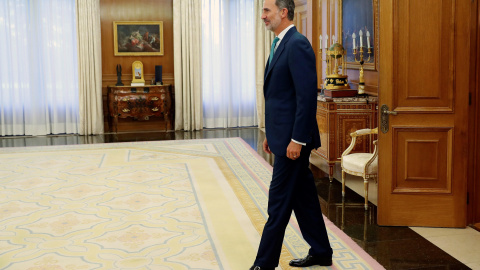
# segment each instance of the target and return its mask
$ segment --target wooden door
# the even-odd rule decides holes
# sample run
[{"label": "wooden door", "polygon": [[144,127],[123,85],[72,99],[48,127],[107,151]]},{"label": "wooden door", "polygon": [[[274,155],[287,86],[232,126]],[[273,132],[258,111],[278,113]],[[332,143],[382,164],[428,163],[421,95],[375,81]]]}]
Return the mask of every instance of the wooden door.
[{"label": "wooden door", "polygon": [[[380,5],[380,15],[379,126],[379,179],[378,224],[384,225],[430,226],[435,227],[466,227],[467,198],[466,194],[468,145],[468,95],[471,84],[470,76],[471,28],[475,21],[470,12],[475,0],[381,0]],[[391,114],[382,113],[382,105],[386,105]],[[386,125],[386,118],[381,116],[388,116],[390,124]]]},{"label": "wooden door", "polygon": [[475,91],[471,94],[472,98],[470,114],[469,130],[471,131],[469,143],[469,149],[470,153],[469,158],[469,181],[468,189],[469,199],[469,215],[468,224],[472,224],[480,231],[480,71],[480,13],[480,6],[477,0],[477,7],[476,11],[477,21],[477,26],[476,31],[477,39],[475,43],[476,49],[476,55],[472,56],[476,59],[476,65],[472,71],[476,75],[475,79],[476,83]]}]

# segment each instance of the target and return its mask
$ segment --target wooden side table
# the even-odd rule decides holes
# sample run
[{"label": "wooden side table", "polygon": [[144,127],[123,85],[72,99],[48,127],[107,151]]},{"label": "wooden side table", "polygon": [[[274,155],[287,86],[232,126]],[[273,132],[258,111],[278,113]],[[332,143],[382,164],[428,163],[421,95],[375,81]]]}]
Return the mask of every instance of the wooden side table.
[{"label": "wooden side table", "polygon": [[[319,129],[321,140],[321,147],[312,151],[312,154],[317,155],[326,160],[329,166],[329,177],[331,182],[333,180],[334,168],[335,164],[340,161],[341,155],[351,142],[351,138],[349,134],[358,129],[371,128],[377,127],[377,98],[372,96],[362,97],[329,98],[319,95],[317,101],[317,122]],[[369,141],[368,139],[358,140],[353,152],[373,152],[372,137]]]},{"label": "wooden side table", "polygon": [[132,117],[141,120],[149,120],[149,116],[163,116],[165,121],[165,130],[172,129],[171,117],[172,99],[172,89],[171,85],[147,85],[145,86],[108,86],[108,119],[110,130],[117,132],[118,118],[123,118]]}]

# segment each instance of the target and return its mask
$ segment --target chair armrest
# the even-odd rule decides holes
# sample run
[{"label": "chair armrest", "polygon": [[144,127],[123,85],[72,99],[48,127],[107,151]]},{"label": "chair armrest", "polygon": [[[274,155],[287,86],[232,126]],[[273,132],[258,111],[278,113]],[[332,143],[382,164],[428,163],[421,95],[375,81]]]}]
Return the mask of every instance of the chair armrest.
[{"label": "chair armrest", "polygon": [[369,167],[374,161],[377,157],[378,155],[377,140],[374,140],[373,143],[375,145],[374,152],[372,156],[367,162],[365,166],[364,173],[364,175],[366,175]]},{"label": "chair armrest", "polygon": [[[361,129],[354,132],[350,133],[350,135],[352,138],[352,140],[348,148],[342,153],[342,157],[349,154],[353,149],[355,145],[356,141],[356,137],[361,136],[363,136],[373,134],[378,134],[378,127],[374,129]],[[375,147],[376,150],[376,141],[374,141]]]},{"label": "chair armrest", "polygon": [[352,136],[352,140],[348,148],[342,153],[341,157],[342,157],[349,154],[353,149],[355,145],[356,141],[356,136]]},{"label": "chair armrest", "polygon": [[378,134],[378,127],[374,129],[361,129],[351,133],[352,134],[350,134],[352,138],[354,137],[367,135],[374,134]]}]

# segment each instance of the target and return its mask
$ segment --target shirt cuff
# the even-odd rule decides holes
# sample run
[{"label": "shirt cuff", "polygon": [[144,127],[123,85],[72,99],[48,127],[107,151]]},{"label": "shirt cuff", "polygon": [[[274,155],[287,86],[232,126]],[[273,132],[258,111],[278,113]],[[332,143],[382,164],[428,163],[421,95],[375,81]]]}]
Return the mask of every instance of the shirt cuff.
[{"label": "shirt cuff", "polygon": [[291,139],[291,141],[292,141],[303,146],[306,146],[306,143],[295,141],[297,140]]}]

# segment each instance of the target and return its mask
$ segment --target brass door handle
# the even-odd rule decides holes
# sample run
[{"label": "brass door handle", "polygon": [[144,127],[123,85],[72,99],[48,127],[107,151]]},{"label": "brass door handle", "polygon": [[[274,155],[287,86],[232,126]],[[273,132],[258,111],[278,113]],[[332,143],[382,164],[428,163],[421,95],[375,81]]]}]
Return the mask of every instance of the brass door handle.
[{"label": "brass door handle", "polygon": [[398,113],[394,111],[390,111],[386,110],[382,113],[385,113],[391,115],[397,115]]},{"label": "brass door handle", "polygon": [[395,111],[389,111],[389,107],[387,105],[383,104],[381,108],[381,130],[383,133],[387,133],[389,129],[389,115],[396,115],[399,113]]}]

